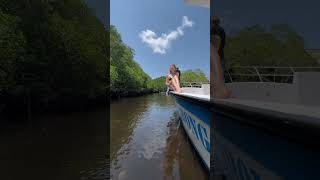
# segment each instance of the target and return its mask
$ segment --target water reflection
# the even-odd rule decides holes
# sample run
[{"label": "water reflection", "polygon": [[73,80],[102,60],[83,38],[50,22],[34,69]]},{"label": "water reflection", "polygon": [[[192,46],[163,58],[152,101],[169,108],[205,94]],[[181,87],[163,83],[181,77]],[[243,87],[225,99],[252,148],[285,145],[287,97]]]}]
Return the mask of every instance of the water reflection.
[{"label": "water reflection", "polygon": [[108,160],[106,154],[106,112],[106,108],[96,108],[86,112],[62,113],[44,115],[32,118],[32,123],[27,124],[11,122],[5,124],[1,124],[1,131],[0,138],[1,142],[0,149],[0,159],[1,179],[86,179],[104,179],[108,177]]},{"label": "water reflection", "polygon": [[111,135],[110,133],[111,140],[111,144],[110,148],[111,148],[110,154],[111,160],[115,159],[116,154],[123,145],[129,143],[132,137],[132,134],[138,122],[141,118],[151,102],[151,98],[130,98],[126,99],[122,99],[118,101],[111,103],[110,109],[111,115],[110,113],[111,120],[110,127]]},{"label": "water reflection", "polygon": [[[175,108],[174,103],[171,97],[160,94],[153,95],[135,98],[129,98],[114,102],[111,105],[111,153],[112,157],[111,161],[111,175],[112,179],[202,179],[208,179],[207,173],[203,167],[187,139],[179,120],[175,112]],[[128,111],[126,114],[124,110]]]},{"label": "water reflection", "polygon": [[[181,123],[176,113],[174,113],[168,125],[170,137],[169,135],[167,139],[167,144],[165,152],[165,164],[164,162],[165,179],[208,179],[208,175],[203,164],[200,164],[199,158],[188,139],[186,134]],[[195,162],[190,164],[190,161]],[[200,173],[193,173],[198,172]]]}]

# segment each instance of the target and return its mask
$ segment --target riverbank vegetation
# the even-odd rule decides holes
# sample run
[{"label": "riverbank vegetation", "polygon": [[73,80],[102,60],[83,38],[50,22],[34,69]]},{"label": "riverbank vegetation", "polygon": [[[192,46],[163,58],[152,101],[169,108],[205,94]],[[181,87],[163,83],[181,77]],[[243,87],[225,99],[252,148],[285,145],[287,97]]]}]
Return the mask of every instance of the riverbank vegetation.
[{"label": "riverbank vegetation", "polygon": [[45,109],[59,108],[75,108],[102,100],[105,104],[106,90],[108,79],[106,76],[108,69],[108,33],[105,27],[83,1],[79,0],[49,1],[0,0],[0,101],[1,109],[18,112],[28,106],[37,111],[41,111]]},{"label": "riverbank vegetation", "polygon": [[113,96],[132,96],[146,93],[151,92],[149,85],[151,78],[144,72],[140,66],[134,59],[134,50],[129,47],[122,42],[121,36],[118,32],[115,26],[111,26],[110,31],[110,94],[113,98]]}]

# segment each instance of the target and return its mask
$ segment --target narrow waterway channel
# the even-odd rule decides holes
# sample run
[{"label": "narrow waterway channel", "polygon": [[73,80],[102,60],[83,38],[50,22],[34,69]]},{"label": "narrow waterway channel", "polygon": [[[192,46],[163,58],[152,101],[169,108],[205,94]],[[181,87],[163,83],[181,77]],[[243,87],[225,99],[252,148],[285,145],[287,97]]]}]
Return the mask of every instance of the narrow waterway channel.
[{"label": "narrow waterway channel", "polygon": [[111,165],[111,178],[115,180],[123,180],[127,179],[134,180],[153,179],[151,180],[162,179],[172,179],[176,180],[181,179],[185,180],[192,179],[204,180],[208,178],[208,173],[200,161],[195,151],[192,147],[177,116],[174,101],[171,97],[163,94],[155,94],[146,96],[131,98],[124,98],[111,103]]}]

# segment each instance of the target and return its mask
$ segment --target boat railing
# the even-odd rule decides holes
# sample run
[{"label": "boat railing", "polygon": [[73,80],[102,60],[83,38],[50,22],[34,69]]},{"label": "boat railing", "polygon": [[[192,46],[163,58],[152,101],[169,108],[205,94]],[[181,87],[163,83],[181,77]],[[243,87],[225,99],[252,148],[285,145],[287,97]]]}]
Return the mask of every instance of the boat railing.
[{"label": "boat railing", "polygon": [[294,74],[296,72],[307,72],[311,71],[312,72],[317,71],[315,72],[320,72],[320,68],[319,66],[315,67],[309,67],[281,66],[232,66],[230,67],[225,69],[225,78],[227,82],[239,82],[243,81],[264,82],[275,82],[288,83],[292,83]]},{"label": "boat railing", "polygon": [[189,81],[182,81],[184,82],[180,82],[182,88],[183,87],[190,87],[197,88],[201,88],[203,84],[210,84],[210,82],[208,81],[196,81],[198,82],[194,81],[195,82]]}]

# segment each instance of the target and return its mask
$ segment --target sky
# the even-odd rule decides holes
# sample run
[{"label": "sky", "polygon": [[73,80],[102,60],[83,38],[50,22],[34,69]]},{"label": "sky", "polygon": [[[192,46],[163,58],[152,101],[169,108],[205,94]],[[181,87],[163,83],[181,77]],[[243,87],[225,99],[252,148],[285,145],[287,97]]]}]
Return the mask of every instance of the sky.
[{"label": "sky", "polygon": [[264,0],[222,0],[216,1],[211,5],[211,15],[218,15],[222,20],[221,25],[225,28],[227,35],[235,33],[247,26],[258,24],[268,27],[273,24],[287,24],[297,32],[304,38],[306,48],[311,48],[320,49],[320,22],[318,18],[320,17],[320,1],[318,0]]},{"label": "sky", "polygon": [[108,11],[109,9],[108,5],[107,0],[85,0],[89,7],[93,9],[97,16],[100,20],[105,26],[106,27],[109,22],[108,23],[109,18],[107,17],[109,13]]},{"label": "sky", "polygon": [[176,64],[182,71],[192,69],[202,69],[209,78],[210,51],[209,53],[209,27],[210,9],[186,4],[183,0],[139,0],[131,1],[125,0],[110,0],[110,24],[115,26],[121,35],[123,42],[135,50],[135,59],[146,73],[153,78],[156,78],[167,74],[170,64]]}]

